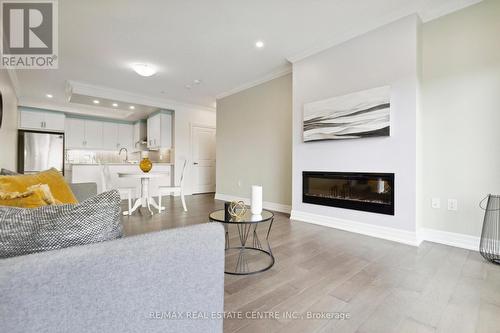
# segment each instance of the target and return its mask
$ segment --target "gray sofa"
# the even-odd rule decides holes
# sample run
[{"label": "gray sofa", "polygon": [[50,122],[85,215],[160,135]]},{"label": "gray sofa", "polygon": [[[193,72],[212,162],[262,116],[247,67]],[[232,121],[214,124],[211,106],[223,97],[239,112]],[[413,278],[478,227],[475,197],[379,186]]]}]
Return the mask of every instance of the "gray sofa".
[{"label": "gray sofa", "polygon": [[222,332],[222,319],[224,292],[224,232],[221,224],[207,223],[110,241],[0,260],[0,331],[5,332],[202,332]]}]

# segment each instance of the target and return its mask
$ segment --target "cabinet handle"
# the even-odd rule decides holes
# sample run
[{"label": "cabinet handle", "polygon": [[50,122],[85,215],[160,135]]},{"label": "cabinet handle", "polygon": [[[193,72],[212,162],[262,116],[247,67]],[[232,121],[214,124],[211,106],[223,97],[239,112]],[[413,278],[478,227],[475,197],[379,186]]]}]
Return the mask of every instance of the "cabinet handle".
[{"label": "cabinet handle", "polygon": [[41,128],[45,127],[43,126],[44,124],[42,120],[40,127],[41,125]]}]

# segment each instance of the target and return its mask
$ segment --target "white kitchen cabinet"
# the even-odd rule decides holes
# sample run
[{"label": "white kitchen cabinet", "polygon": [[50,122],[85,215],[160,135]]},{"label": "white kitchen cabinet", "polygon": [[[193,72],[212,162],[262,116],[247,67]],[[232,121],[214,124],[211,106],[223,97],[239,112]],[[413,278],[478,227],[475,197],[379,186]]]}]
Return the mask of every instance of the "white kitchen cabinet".
[{"label": "white kitchen cabinet", "polygon": [[167,148],[171,148],[172,140],[172,115],[165,113],[159,113],[147,119],[147,133],[148,137],[147,144],[148,148],[152,149]]},{"label": "white kitchen cabinet", "polygon": [[46,131],[52,131],[63,132],[65,129],[65,114],[57,112],[48,112],[33,110],[21,109],[19,113],[19,129],[26,129]]},{"label": "white kitchen cabinet", "polygon": [[85,120],[85,148],[94,149],[103,149],[103,122],[94,120]]},{"label": "white kitchen cabinet", "polygon": [[103,149],[115,150],[119,148],[119,141],[118,136],[119,130],[119,126],[117,123],[107,122],[103,122]]},{"label": "white kitchen cabinet", "polygon": [[132,124],[118,123],[107,121],[91,120],[75,118],[68,118],[66,121],[66,149],[84,149],[107,150],[117,150],[123,147],[129,149],[133,148],[133,139],[134,133]]},{"label": "white kitchen cabinet", "polygon": [[107,122],[103,122],[103,144],[102,148],[110,150],[117,150],[121,148],[125,148],[129,149],[133,147],[133,125],[129,124],[114,123],[105,121]]},{"label": "white kitchen cabinet", "polygon": [[118,124],[118,148],[122,148],[123,147],[129,149],[133,149],[134,145],[134,129],[132,124]]},{"label": "white kitchen cabinet", "polygon": [[103,149],[103,123],[99,121],[90,120],[75,118],[66,119],[65,129],[66,149]]},{"label": "white kitchen cabinet", "polygon": [[148,118],[147,121],[147,134],[148,142],[147,147],[151,149],[155,149],[159,148],[160,143],[161,127],[161,114],[156,114],[156,115]]},{"label": "white kitchen cabinet", "polygon": [[65,124],[65,144],[66,148],[85,148],[85,120],[76,118],[67,118]]},{"label": "white kitchen cabinet", "polygon": [[147,140],[146,127],[147,127],[146,122],[142,121],[137,121],[133,126],[133,132],[134,130],[133,137],[133,151],[135,152],[140,151],[142,141]]},{"label": "white kitchen cabinet", "polygon": [[44,124],[44,130],[57,131],[64,131],[65,127],[65,114],[61,113],[57,113],[53,112],[55,113],[47,113],[43,116],[45,117]]}]

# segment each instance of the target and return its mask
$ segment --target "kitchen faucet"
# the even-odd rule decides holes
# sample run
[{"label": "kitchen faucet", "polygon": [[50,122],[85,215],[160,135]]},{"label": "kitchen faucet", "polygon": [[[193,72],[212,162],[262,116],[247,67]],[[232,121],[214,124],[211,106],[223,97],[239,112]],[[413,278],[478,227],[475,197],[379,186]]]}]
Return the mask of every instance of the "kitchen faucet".
[{"label": "kitchen faucet", "polygon": [[122,147],[119,151],[119,156],[121,156],[122,150],[124,150],[126,154],[125,161],[123,162],[128,162],[128,151],[127,149],[123,147],[123,149]]}]

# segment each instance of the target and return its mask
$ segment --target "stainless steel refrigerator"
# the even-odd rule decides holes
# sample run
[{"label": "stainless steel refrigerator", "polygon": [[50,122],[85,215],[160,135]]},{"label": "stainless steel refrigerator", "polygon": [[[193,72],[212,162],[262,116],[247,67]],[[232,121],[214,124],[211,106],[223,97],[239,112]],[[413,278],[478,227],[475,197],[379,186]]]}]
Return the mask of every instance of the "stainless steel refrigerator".
[{"label": "stainless steel refrigerator", "polygon": [[18,172],[26,174],[33,173],[54,168],[64,174],[64,133],[52,133],[33,131],[24,131],[20,130],[18,133]]}]

